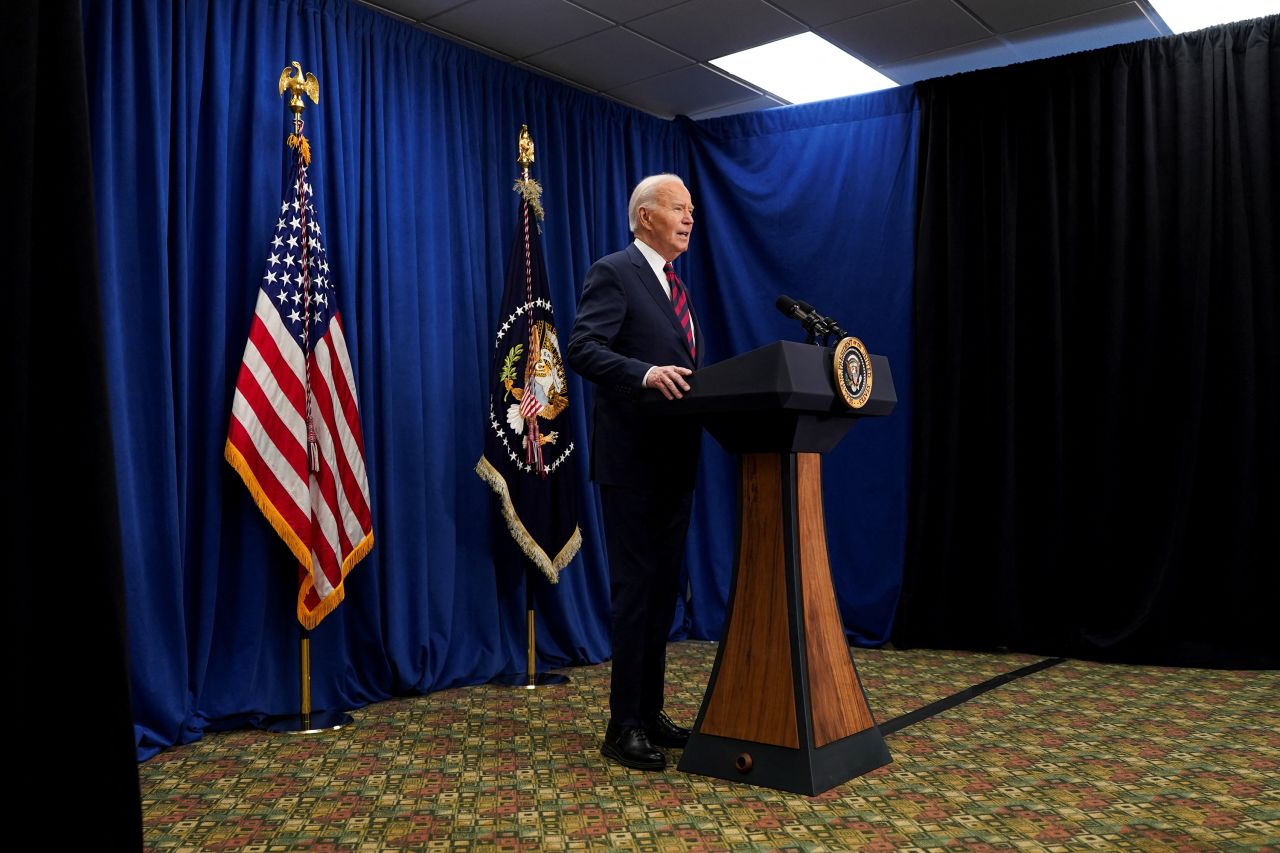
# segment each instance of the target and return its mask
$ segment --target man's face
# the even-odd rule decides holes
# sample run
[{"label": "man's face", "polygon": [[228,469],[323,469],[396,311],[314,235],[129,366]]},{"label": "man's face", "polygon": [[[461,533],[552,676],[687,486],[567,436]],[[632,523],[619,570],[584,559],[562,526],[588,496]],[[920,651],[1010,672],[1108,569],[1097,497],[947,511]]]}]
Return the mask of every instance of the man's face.
[{"label": "man's face", "polygon": [[689,192],[683,184],[668,181],[657,188],[654,201],[641,207],[638,212],[637,229],[640,237],[666,260],[671,261],[687,250],[693,223],[693,206]]}]

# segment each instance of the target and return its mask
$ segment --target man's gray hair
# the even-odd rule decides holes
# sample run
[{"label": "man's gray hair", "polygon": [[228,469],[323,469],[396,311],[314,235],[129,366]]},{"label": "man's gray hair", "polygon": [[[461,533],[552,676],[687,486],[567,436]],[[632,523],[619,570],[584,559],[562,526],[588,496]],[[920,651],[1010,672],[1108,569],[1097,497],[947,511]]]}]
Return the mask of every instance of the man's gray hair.
[{"label": "man's gray hair", "polygon": [[634,234],[636,230],[638,210],[641,206],[650,206],[655,201],[658,187],[668,183],[677,183],[684,187],[683,179],[678,175],[667,173],[663,173],[646,177],[637,184],[630,198],[628,209],[628,219],[630,231]]}]

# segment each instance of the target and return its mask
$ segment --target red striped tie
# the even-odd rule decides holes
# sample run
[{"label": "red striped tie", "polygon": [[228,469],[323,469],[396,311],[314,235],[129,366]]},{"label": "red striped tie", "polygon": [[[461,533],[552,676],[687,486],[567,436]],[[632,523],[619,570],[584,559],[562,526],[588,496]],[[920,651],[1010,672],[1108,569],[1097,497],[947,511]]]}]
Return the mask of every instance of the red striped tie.
[{"label": "red striped tie", "polygon": [[672,264],[668,262],[664,265],[664,270],[670,289],[670,296],[673,306],[673,310],[684,331],[690,351],[696,362],[696,346],[694,336],[692,317],[686,292],[684,286],[675,272]]}]

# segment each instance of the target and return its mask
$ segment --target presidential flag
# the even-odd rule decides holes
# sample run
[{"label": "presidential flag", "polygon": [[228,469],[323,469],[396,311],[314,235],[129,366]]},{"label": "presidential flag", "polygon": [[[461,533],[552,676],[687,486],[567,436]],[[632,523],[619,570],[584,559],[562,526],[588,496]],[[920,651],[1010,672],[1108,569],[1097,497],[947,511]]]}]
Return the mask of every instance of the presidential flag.
[{"label": "presidential flag", "polygon": [[245,483],[258,506],[298,560],[297,618],[306,629],[312,629],[344,599],[343,578],[373,547],[370,497],[354,373],[348,352],[309,177],[310,151],[299,117],[289,143],[295,152],[291,176],[267,252],[266,269],[258,289],[256,306],[234,393],[225,457]]},{"label": "presidential flag", "polygon": [[475,470],[496,492],[509,530],[525,555],[553,583],[579,550],[582,540],[577,521],[576,483],[570,460],[575,448],[564,416],[569,404],[569,393],[536,220],[541,218],[540,187],[526,176],[515,185],[522,197],[501,300],[501,320],[494,339],[485,450]]}]

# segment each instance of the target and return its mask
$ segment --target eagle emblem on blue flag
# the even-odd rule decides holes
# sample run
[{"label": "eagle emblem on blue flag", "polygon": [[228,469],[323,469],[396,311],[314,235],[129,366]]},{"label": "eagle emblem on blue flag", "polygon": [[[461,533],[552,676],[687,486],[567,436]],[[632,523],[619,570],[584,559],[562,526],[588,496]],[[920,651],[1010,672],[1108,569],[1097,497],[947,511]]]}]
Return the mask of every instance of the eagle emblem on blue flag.
[{"label": "eagle emblem on blue flag", "polygon": [[[573,442],[560,444],[558,431],[544,429],[542,420],[550,426],[569,405],[567,380],[554,325],[546,320],[535,320],[527,324],[519,322],[519,314],[537,310],[538,306],[527,303],[508,319],[513,328],[530,329],[527,345],[518,335],[507,334],[504,342],[501,327],[495,349],[506,352],[498,378],[504,390],[502,400],[495,403],[491,397],[490,427],[501,441],[510,459],[524,473],[544,477],[553,472],[568,459],[574,448]],[[506,403],[505,412],[493,410]]]}]

